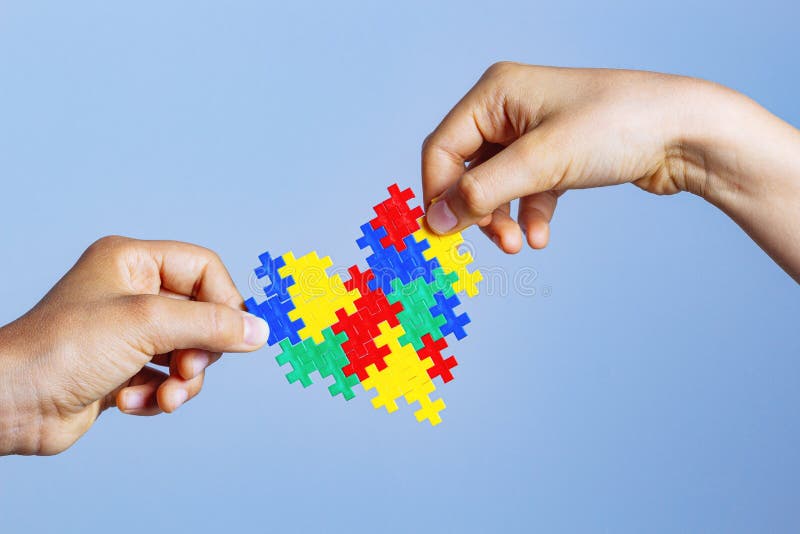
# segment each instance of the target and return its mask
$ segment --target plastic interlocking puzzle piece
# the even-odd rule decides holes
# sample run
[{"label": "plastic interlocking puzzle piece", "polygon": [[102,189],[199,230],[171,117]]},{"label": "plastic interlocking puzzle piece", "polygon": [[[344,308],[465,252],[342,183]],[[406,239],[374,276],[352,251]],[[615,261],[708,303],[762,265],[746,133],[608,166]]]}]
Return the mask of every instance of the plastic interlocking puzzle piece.
[{"label": "plastic interlocking puzzle piece", "polygon": [[446,408],[444,401],[440,398],[431,401],[430,395],[435,389],[433,382],[428,379],[424,381],[418,376],[412,379],[412,383],[419,383],[419,385],[415,385],[404,395],[406,402],[410,405],[415,402],[419,403],[420,408],[413,413],[419,423],[427,419],[433,427],[440,424],[442,420],[439,413]]},{"label": "plastic interlocking puzzle piece", "polygon": [[405,333],[402,326],[390,327],[385,322],[380,325],[381,335],[375,339],[378,346],[387,345],[392,352],[386,357],[387,367],[380,372],[374,365],[367,367],[369,376],[361,382],[365,390],[375,389],[378,393],[371,401],[375,408],[385,407],[388,413],[398,410],[397,400],[403,396],[409,405],[418,401],[421,407],[414,413],[418,421],[428,420],[434,426],[442,422],[439,412],[446,407],[442,399],[430,400],[430,394],[436,389],[427,371],[433,364],[430,358],[420,359],[415,351],[408,345],[401,344],[400,337]]},{"label": "plastic interlocking puzzle piece", "polygon": [[370,223],[366,223],[360,226],[362,237],[358,238],[356,242],[360,249],[370,248],[373,254],[378,253],[385,248],[392,248],[390,247],[383,247],[380,241],[388,235],[386,229],[382,227],[373,228]]},{"label": "plastic interlocking puzzle piece", "polygon": [[462,252],[458,249],[464,243],[463,236],[459,233],[442,236],[433,233],[429,228],[423,217],[420,221],[420,229],[413,234],[415,239],[420,242],[426,240],[429,246],[424,252],[425,259],[431,259],[436,258],[445,272],[455,272],[459,278],[452,286],[457,293],[464,291],[470,298],[478,294],[477,284],[484,278],[478,269],[471,273],[466,267],[474,261],[470,252]]},{"label": "plastic interlocking puzzle piece", "polygon": [[258,257],[262,265],[254,269],[254,273],[258,279],[268,278],[269,282],[262,288],[267,299],[275,295],[282,302],[291,299],[287,288],[295,283],[291,276],[284,278],[278,272],[281,267],[285,266],[285,262],[282,256],[274,260],[267,251]]},{"label": "plastic interlocking puzzle piece", "polygon": [[283,301],[276,295],[268,298],[261,303],[257,303],[254,298],[250,298],[245,301],[246,306],[249,312],[262,318],[269,324],[269,334],[267,343],[271,346],[284,339],[288,339],[292,343],[297,343],[301,340],[299,332],[305,325],[301,318],[292,319],[288,316],[295,308],[294,303],[290,300]]},{"label": "plastic interlocking puzzle piece", "polygon": [[[360,380],[367,377],[366,366],[375,365],[379,371],[385,368],[384,357],[389,353],[386,347],[377,347],[373,339],[381,333],[377,325],[385,321],[391,326],[396,326],[400,323],[397,314],[403,310],[401,302],[389,303],[382,291],[378,290],[362,292],[361,297],[355,300],[357,313],[348,315],[344,309],[336,311],[338,321],[332,327],[335,333],[343,332],[348,336],[342,347],[350,363],[342,369],[346,375],[356,374]],[[352,266],[348,271],[352,277],[344,283],[346,290],[361,290],[374,276],[370,269],[363,273],[357,266]]]},{"label": "plastic interlocking puzzle piece", "polygon": [[347,269],[351,276],[349,280],[345,281],[345,289],[349,291],[357,290],[361,295],[354,303],[358,311],[363,314],[362,319],[376,325],[383,320],[389,321],[390,326],[396,326],[397,321],[396,316],[402,309],[402,305],[389,303],[383,291],[379,288],[372,291],[364,289],[375,276],[370,269],[362,273],[358,267],[355,265]]},{"label": "plastic interlocking puzzle piece", "polygon": [[284,277],[293,276],[295,283],[287,288],[294,304],[295,308],[287,313],[292,320],[302,318],[305,326],[298,332],[301,338],[312,338],[317,344],[324,341],[322,331],[336,322],[336,311],[343,308],[350,314],[357,312],[354,301],[361,296],[358,290],[347,291],[339,275],[328,276],[327,269],[333,264],[329,257],[320,258],[315,251],[297,259],[290,251],[282,257],[286,264],[279,269],[279,274]]},{"label": "plastic interlocking puzzle piece", "polygon": [[382,227],[374,230],[368,223],[361,226],[362,237],[357,240],[359,247],[363,249],[368,247],[373,251],[367,258],[367,262],[373,275],[368,282],[368,290],[373,291],[379,287],[385,293],[391,291],[390,281],[397,277],[408,279],[403,262],[398,250],[392,245],[384,249],[380,243],[381,237],[386,235],[386,230]]},{"label": "plastic interlocking puzzle piece", "polygon": [[433,290],[437,293],[442,293],[444,296],[449,297],[456,294],[453,288],[453,284],[458,280],[457,274],[454,272],[445,273],[441,267],[433,271],[434,279],[431,283]]},{"label": "plastic interlocking puzzle piece", "polygon": [[427,334],[422,337],[423,347],[417,351],[418,357],[422,360],[426,358],[430,358],[433,364],[427,371],[431,379],[440,376],[445,384],[453,379],[451,369],[457,366],[457,361],[453,355],[443,359],[442,351],[448,347],[447,341],[443,338],[435,340]]},{"label": "plastic interlocking puzzle piece", "polygon": [[282,366],[288,363],[293,369],[285,375],[289,383],[300,382],[304,388],[310,386],[313,382],[310,376],[317,368],[313,356],[303,342],[298,343],[293,345],[289,340],[285,339],[278,344],[283,351],[276,358],[277,363]]},{"label": "plastic interlocking puzzle piece", "polygon": [[429,309],[434,317],[440,316],[444,317],[445,321],[440,328],[443,337],[453,333],[458,340],[463,339],[467,334],[463,327],[471,322],[470,318],[466,313],[458,314],[455,313],[455,308],[460,305],[460,300],[456,294],[447,297],[440,293],[433,295],[437,303]]},{"label": "plastic interlocking puzzle piece", "polygon": [[356,396],[352,389],[359,381],[356,376],[348,377],[343,373],[342,367],[347,364],[347,359],[341,346],[347,337],[343,334],[336,335],[328,328],[323,331],[323,341],[318,344],[312,339],[305,339],[300,343],[292,345],[288,340],[283,340],[280,344],[283,352],[276,357],[276,361],[281,365],[290,364],[293,369],[286,375],[288,382],[293,383],[299,381],[305,388],[312,384],[310,374],[316,371],[322,378],[333,377],[334,381],[328,388],[332,396],[341,394],[347,401]]},{"label": "plastic interlocking puzzle piece", "polygon": [[375,277],[368,282],[368,290],[374,290],[379,289],[388,294],[392,290],[391,285],[393,280],[398,279],[405,284],[417,278],[421,278],[428,282],[432,280],[432,273],[440,266],[436,258],[429,260],[425,259],[419,252],[419,245],[412,236],[407,236],[406,240],[407,246],[402,252],[398,252],[393,245],[367,257],[367,261]]},{"label": "plastic interlocking puzzle piece", "polygon": [[406,245],[403,251],[398,253],[400,257],[403,271],[408,272],[408,281],[418,278],[422,278],[427,282],[433,282],[433,272],[441,266],[437,258],[426,259],[424,253],[429,247],[427,240],[417,241],[413,235],[407,235],[403,241]]},{"label": "plastic interlocking puzzle piece", "polygon": [[387,248],[393,245],[399,253],[407,247],[403,239],[419,229],[418,219],[424,214],[420,205],[410,209],[407,202],[415,196],[410,188],[401,191],[396,183],[388,188],[391,197],[375,206],[374,210],[377,216],[370,221],[372,229],[384,228],[386,235],[380,239],[380,243],[383,248]]},{"label": "plastic interlocking puzzle piece", "polygon": [[286,375],[290,383],[299,382],[306,388],[313,382],[311,375],[316,371],[322,378],[333,377],[329,392],[349,400],[354,396],[353,386],[360,381],[366,390],[375,389],[377,393],[372,405],[394,411],[400,397],[410,404],[419,403],[415,418],[437,425],[445,405],[441,399],[431,400],[435,388],[432,378],[441,377],[444,383],[453,379],[451,370],[458,364],[454,356],[444,357],[442,353],[448,346],[444,336],[452,334],[459,340],[465,336],[464,326],[469,323],[469,317],[454,310],[461,303],[455,292],[465,291],[470,297],[477,293],[477,284],[482,278],[480,271],[471,272],[466,268],[473,260],[471,254],[458,250],[464,239],[458,234],[440,237],[425,227],[421,207],[408,207],[408,201],[415,196],[410,189],[402,190],[395,184],[389,188],[390,197],[375,207],[376,217],[361,227],[362,236],[356,241],[361,249],[371,249],[366,261],[370,268],[362,272],[357,265],[349,269],[350,278],[343,282],[338,275],[329,276],[327,271],[332,265],[331,259],[312,252],[297,259],[291,252],[275,259],[267,252],[258,257],[262,264],[253,271],[259,279],[269,278],[264,285],[265,300],[260,303],[248,298],[247,305],[250,311],[266,319],[270,327],[269,344],[279,343],[283,351],[276,359],[281,365],[290,364],[292,368]]},{"label": "plastic interlocking puzzle piece", "polygon": [[431,287],[422,279],[416,279],[404,285],[399,279],[394,279],[392,283],[393,291],[386,296],[389,303],[402,302],[403,309],[397,316],[404,329],[404,333],[399,340],[402,345],[411,344],[414,350],[420,350],[424,345],[421,339],[425,334],[431,335],[434,340],[442,338],[441,327],[447,320],[442,316],[433,316],[430,309],[437,304]]},{"label": "plastic interlocking puzzle piece", "polygon": [[363,299],[369,291],[368,284],[374,277],[374,273],[369,269],[362,272],[357,264],[348,268],[349,279],[344,281],[344,286],[347,291],[358,290],[361,294]]},{"label": "plastic interlocking puzzle piece", "polygon": [[343,333],[347,339],[341,345],[347,360],[342,370],[346,376],[355,375],[361,380],[367,377],[366,367],[374,364],[380,371],[387,366],[384,359],[388,352],[386,347],[378,348],[373,340],[380,332],[376,324],[367,317],[365,318],[359,311],[349,316],[343,309],[337,311],[338,322],[331,327],[335,333]]}]

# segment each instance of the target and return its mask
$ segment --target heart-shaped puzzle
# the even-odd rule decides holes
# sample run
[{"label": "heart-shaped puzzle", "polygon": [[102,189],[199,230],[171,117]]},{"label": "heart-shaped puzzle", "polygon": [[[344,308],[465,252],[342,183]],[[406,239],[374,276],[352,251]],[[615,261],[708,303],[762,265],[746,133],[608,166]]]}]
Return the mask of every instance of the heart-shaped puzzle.
[{"label": "heart-shaped puzzle", "polygon": [[403,397],[408,404],[420,403],[415,415],[418,421],[428,420],[432,426],[441,422],[440,412],[446,406],[441,398],[431,399],[435,387],[433,379],[438,377],[445,383],[453,379],[452,369],[457,363],[454,356],[443,357],[449,334],[460,340],[467,335],[463,327],[471,321],[466,313],[456,313],[460,300],[457,294],[477,295],[481,272],[466,269],[474,259],[469,252],[460,250],[463,240],[460,233],[440,237],[426,228],[421,207],[409,208],[408,201],[415,197],[411,189],[401,190],[394,184],[388,188],[390,197],[373,208],[377,216],[360,227],[362,235],[356,242],[361,249],[370,248],[372,252],[367,258],[369,268],[363,272],[356,264],[348,269],[350,280],[344,281],[336,274],[329,276],[326,270],[333,265],[329,257],[320,258],[315,251],[298,258],[291,251],[275,259],[267,252],[260,256],[261,265],[254,270],[257,277],[264,282],[264,300],[247,299],[246,304],[250,312],[266,320],[270,328],[269,345],[279,344],[282,351],[276,358],[280,365],[290,364],[292,370],[286,375],[289,383],[300,382],[305,388],[312,384],[311,374],[316,371],[322,378],[334,377],[329,389],[332,396],[341,394],[347,401],[355,397],[354,386],[360,383],[364,389],[378,391],[371,404],[376,408],[385,407],[388,413],[398,409],[397,401]]}]

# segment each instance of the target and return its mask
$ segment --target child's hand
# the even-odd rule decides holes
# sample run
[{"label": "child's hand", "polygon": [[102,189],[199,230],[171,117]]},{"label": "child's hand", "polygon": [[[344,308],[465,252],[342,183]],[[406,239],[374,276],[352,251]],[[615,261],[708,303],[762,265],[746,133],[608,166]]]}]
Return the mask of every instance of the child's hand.
[{"label": "child's hand", "polygon": [[[201,391],[205,368],[219,358],[221,352],[248,352],[263,346],[268,335],[266,322],[242,311],[243,301],[218,256],[205,248],[177,242],[143,241],[110,236],[95,243],[34,309],[0,330],[0,453],[53,454],[64,450],[86,432],[103,409],[115,405],[126,414],[149,415],[172,411]],[[168,367],[170,375],[145,365],[151,363]]]},{"label": "child's hand", "polygon": [[[706,81],[646,72],[552,68],[503,63],[492,66],[425,141],[422,154],[422,176],[428,223],[438,233],[457,231],[476,222],[505,252],[518,252],[522,246],[523,229],[532,248],[543,248],[549,240],[549,224],[559,195],[566,190],[631,182],[656,195],[689,191],[704,197],[734,218],[779,264],[800,281],[800,153],[800,133],[739,93]],[[509,214],[509,201],[520,198],[518,223]]]}]

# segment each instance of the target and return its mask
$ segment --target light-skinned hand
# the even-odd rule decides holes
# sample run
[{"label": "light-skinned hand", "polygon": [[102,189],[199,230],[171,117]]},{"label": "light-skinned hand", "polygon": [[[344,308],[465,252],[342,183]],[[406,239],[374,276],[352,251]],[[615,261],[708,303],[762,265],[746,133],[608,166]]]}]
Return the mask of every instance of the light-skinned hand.
[{"label": "light-skinned hand", "polygon": [[[115,405],[125,414],[150,415],[173,411],[200,392],[206,367],[220,358],[221,352],[248,352],[259,348],[267,341],[268,329],[264,321],[243,311],[243,300],[218,256],[203,247],[178,242],[137,240],[110,236],[94,243],[75,265],[31,311],[0,330],[0,454],[55,454],[69,447],[90,428],[102,411]],[[152,368],[150,363],[168,368],[168,373]]]},{"label": "light-skinned hand", "polygon": [[[500,62],[490,68],[425,141],[422,152],[422,178],[428,223],[435,232],[448,233],[476,224],[508,254],[521,250],[524,236],[531,248],[545,248],[550,238],[550,223],[560,194],[567,190],[620,184],[630,182],[651,193],[670,194],[687,191],[701,196],[730,215],[760,246],[792,276],[800,282],[800,132],[743,95],[719,85],[697,79],[646,72],[596,69],[573,69],[542,67]],[[510,212],[510,201],[520,199],[516,221]]]}]

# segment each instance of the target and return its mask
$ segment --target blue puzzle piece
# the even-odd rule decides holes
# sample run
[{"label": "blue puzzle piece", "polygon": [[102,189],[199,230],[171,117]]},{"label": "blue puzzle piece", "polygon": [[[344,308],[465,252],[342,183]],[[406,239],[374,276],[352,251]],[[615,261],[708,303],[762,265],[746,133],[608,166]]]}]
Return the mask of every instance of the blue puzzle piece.
[{"label": "blue puzzle piece", "polygon": [[368,288],[373,291],[380,287],[385,294],[391,291],[391,280],[398,277],[409,278],[403,275],[405,268],[403,262],[393,244],[385,249],[379,241],[388,234],[383,226],[373,229],[370,223],[365,223],[360,228],[363,235],[356,242],[361,249],[369,248],[373,251],[366,259],[375,276],[368,284]]},{"label": "blue puzzle piece", "polygon": [[373,291],[379,288],[386,294],[392,291],[391,281],[397,279],[406,282],[410,281],[410,276],[406,269],[400,256],[393,245],[387,249],[383,249],[380,253],[374,253],[367,257],[367,262],[375,276],[367,284],[369,289]]},{"label": "blue puzzle piece", "polygon": [[437,304],[430,308],[431,314],[434,316],[442,315],[445,319],[445,323],[441,325],[440,330],[443,336],[453,333],[458,340],[463,339],[467,334],[463,328],[467,324],[471,321],[466,313],[458,315],[455,312],[455,308],[460,305],[460,301],[457,295],[454,294],[449,297],[445,297],[441,292],[434,294]]},{"label": "blue puzzle piece", "polygon": [[379,288],[386,294],[392,291],[392,280],[399,279],[404,285],[416,278],[422,278],[430,284],[434,279],[433,271],[441,266],[437,259],[426,260],[423,252],[429,248],[428,240],[417,241],[412,235],[406,236],[403,240],[406,246],[401,252],[393,245],[384,248],[380,240],[388,235],[384,227],[373,228],[369,222],[360,227],[363,236],[356,241],[360,249],[371,248],[372,254],[367,257],[367,262],[375,276],[368,284],[368,288],[373,291]]},{"label": "blue puzzle piece", "polygon": [[403,270],[408,273],[409,280],[422,277],[428,284],[434,282],[434,270],[440,267],[438,259],[434,258],[427,260],[423,254],[430,246],[426,238],[418,242],[412,234],[404,238],[403,241],[406,247],[403,251],[399,252],[400,258],[403,265]]},{"label": "blue puzzle piece", "polygon": [[282,302],[291,299],[287,288],[295,283],[292,275],[285,278],[281,277],[278,271],[281,267],[285,266],[285,260],[281,257],[273,259],[268,251],[259,256],[262,265],[253,270],[258,279],[269,277],[269,283],[262,288],[267,298],[277,296]]},{"label": "blue puzzle piece", "polygon": [[361,250],[370,247],[375,254],[380,253],[380,251],[385,250],[381,243],[381,239],[387,236],[387,232],[383,226],[378,227],[377,229],[373,229],[370,223],[366,223],[360,226],[363,236],[355,241]]},{"label": "blue puzzle piece", "polygon": [[293,345],[300,342],[299,330],[305,327],[303,320],[299,319],[292,321],[287,314],[295,308],[294,304],[291,300],[281,301],[279,297],[273,296],[258,304],[254,298],[249,298],[245,302],[249,312],[262,318],[268,323],[270,331],[267,342],[270,346],[275,344],[284,339],[288,339]]}]

